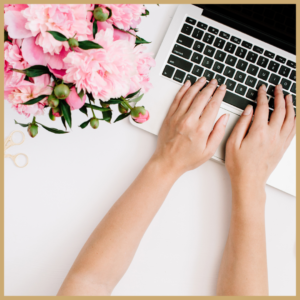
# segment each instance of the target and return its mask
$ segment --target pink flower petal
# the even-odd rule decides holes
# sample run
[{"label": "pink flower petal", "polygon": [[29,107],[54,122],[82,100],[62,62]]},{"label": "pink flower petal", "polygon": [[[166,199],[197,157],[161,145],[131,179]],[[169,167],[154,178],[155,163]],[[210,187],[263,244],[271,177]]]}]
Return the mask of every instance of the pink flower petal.
[{"label": "pink flower petal", "polygon": [[65,69],[61,69],[61,70],[51,68],[49,64],[48,67],[51,73],[53,73],[54,76],[60,79],[63,79],[63,75],[64,76],[66,75],[66,71]]},{"label": "pink flower petal", "polygon": [[31,65],[42,65],[46,66],[49,61],[50,57],[48,53],[46,55],[43,51],[42,47],[39,46],[35,44],[35,37],[31,37],[24,39],[24,40],[22,44],[22,50],[23,58]]},{"label": "pink flower petal", "polygon": [[7,30],[10,37],[14,39],[25,38],[31,37],[32,35],[31,31],[25,28],[25,24],[27,23],[27,19],[24,17],[20,11],[15,11],[11,10],[11,11],[6,12],[4,16],[5,20],[5,25],[8,25]]},{"label": "pink flower petal", "polygon": [[64,64],[63,60],[67,55],[69,52],[70,51],[66,51],[64,47],[63,47],[60,52],[59,54],[49,55],[49,59],[48,64],[51,68],[59,70],[64,69]]}]

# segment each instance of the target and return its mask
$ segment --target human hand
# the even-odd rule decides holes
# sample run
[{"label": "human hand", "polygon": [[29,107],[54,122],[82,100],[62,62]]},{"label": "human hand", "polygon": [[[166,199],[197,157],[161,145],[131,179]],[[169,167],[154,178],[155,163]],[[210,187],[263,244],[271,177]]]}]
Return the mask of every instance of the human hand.
[{"label": "human hand", "polygon": [[217,88],[217,80],[213,79],[205,88],[203,88],[206,82],[206,78],[202,77],[190,87],[191,84],[189,80],[184,84],[177,94],[162,125],[158,138],[158,142],[157,147],[152,159],[159,160],[166,168],[179,176],[185,172],[199,166],[212,157],[220,143],[225,133],[225,130],[229,115],[226,114],[221,116],[218,121],[214,124],[219,108],[226,92],[226,86],[222,85]]},{"label": "human hand", "polygon": [[268,178],[279,162],[294,137],[296,130],[296,120],[292,100],[292,96],[288,95],[284,98],[281,85],[276,86],[275,91],[275,108],[268,123],[269,109],[268,101],[266,95],[266,88],[263,84],[258,90],[257,103],[253,122],[249,130],[253,114],[253,108],[249,105],[241,116],[234,128],[226,144],[226,154],[225,161],[226,167],[230,175],[233,189],[240,189],[247,190],[247,188],[253,189],[258,187],[264,189],[266,182]]}]

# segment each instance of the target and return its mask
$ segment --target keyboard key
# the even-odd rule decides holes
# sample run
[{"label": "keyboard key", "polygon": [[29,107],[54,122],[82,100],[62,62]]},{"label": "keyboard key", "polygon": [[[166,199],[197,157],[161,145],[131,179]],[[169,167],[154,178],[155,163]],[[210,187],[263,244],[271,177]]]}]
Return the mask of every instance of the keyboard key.
[{"label": "keyboard key", "polygon": [[294,81],[296,81],[296,71],[294,70],[293,69],[289,77],[291,79]]},{"label": "keyboard key", "polygon": [[192,38],[193,37],[200,40],[202,37],[204,33],[205,32],[199,29],[195,28],[192,34]]},{"label": "keyboard key", "polygon": [[279,67],[279,63],[272,61],[271,60],[268,66],[268,70],[272,71],[276,73]]},{"label": "keyboard key", "polygon": [[260,80],[256,86],[256,90],[257,89],[263,84],[267,87],[266,88],[268,87],[268,83],[265,82]]},{"label": "keyboard key", "polygon": [[168,64],[169,64],[184,70],[188,72],[190,72],[191,69],[193,65],[191,62],[185,60],[173,55],[170,55],[168,62]]},{"label": "keyboard key", "polygon": [[247,56],[246,59],[247,60],[253,63],[255,63],[257,59],[258,56],[259,55],[253,52],[249,51]]},{"label": "keyboard key", "polygon": [[281,84],[283,88],[283,89],[288,90],[289,90],[290,86],[291,86],[292,82],[287,79],[283,78],[282,77]]},{"label": "keyboard key", "polygon": [[269,102],[268,101],[269,107],[270,108],[274,109],[274,98],[271,98]]},{"label": "keyboard key", "polygon": [[186,20],[187,23],[194,25],[196,24],[196,20],[189,17],[187,17]]},{"label": "keyboard key", "polygon": [[225,63],[231,66],[234,66],[237,60],[237,58],[233,56],[229,55],[228,55],[226,59]]},{"label": "keyboard key", "polygon": [[229,79],[228,78],[226,82],[227,90],[229,90],[233,91],[236,85],[236,82]]},{"label": "keyboard key", "polygon": [[214,61],[211,59],[207,57],[205,57],[202,63],[202,67],[203,66],[210,69],[212,66]]},{"label": "keyboard key", "polygon": [[243,83],[246,77],[246,74],[242,72],[238,71],[237,72],[234,78],[236,81]]},{"label": "keyboard key", "polygon": [[248,93],[247,91],[246,97],[254,101],[256,100],[257,96],[257,91],[253,89],[248,89]]},{"label": "keyboard key", "polygon": [[171,51],[175,54],[184,58],[189,59],[191,55],[192,51],[176,44],[175,43],[173,50]]},{"label": "keyboard key", "polygon": [[231,92],[227,89],[226,93],[224,97],[223,101],[234,106],[243,110],[249,105],[249,104],[253,106],[253,110],[255,110],[256,106],[256,103],[252,101],[238,95]]},{"label": "keyboard key", "polygon": [[219,73],[223,73],[222,72],[224,68],[226,66],[218,62],[215,62],[214,67],[213,65],[213,70]]},{"label": "keyboard key", "polygon": [[209,26],[201,22],[198,22],[197,25],[197,27],[202,28],[200,29],[206,30],[207,28]]},{"label": "keyboard key", "polygon": [[188,80],[190,80],[192,85],[196,82],[197,78],[196,77],[189,74],[186,76],[185,82]]},{"label": "keyboard key", "polygon": [[276,55],[275,60],[279,62],[284,64],[286,61],[286,59],[285,58],[278,55]]},{"label": "keyboard key", "polygon": [[255,85],[257,81],[257,79],[251,76],[248,76],[246,80],[245,84],[251,87],[255,87]]},{"label": "keyboard key", "polygon": [[240,59],[237,64],[236,67],[236,68],[241,70],[244,71],[245,71],[248,65],[248,63]]},{"label": "keyboard key", "polygon": [[288,60],[286,64],[291,67],[294,68],[296,68],[296,63],[292,61]]},{"label": "keyboard key", "polygon": [[214,43],[214,46],[218,48],[223,49],[223,48],[225,44],[225,40],[221,39],[222,38],[217,37]]},{"label": "keyboard key", "polygon": [[218,85],[220,85],[224,83],[226,79],[226,78],[218,74],[217,74],[215,78],[218,82]]},{"label": "keyboard key", "polygon": [[175,70],[175,68],[168,65],[166,65],[163,71],[162,75],[165,76],[169,78],[171,78]]},{"label": "keyboard key", "polygon": [[257,73],[259,69],[258,67],[252,64],[250,64],[247,70],[247,73],[252,74],[250,75],[256,76]]},{"label": "keyboard key", "polygon": [[182,83],[186,74],[186,73],[180,70],[176,70],[175,74],[173,78],[175,81]]},{"label": "keyboard key", "polygon": [[215,74],[215,73],[209,70],[205,70],[204,75],[202,76],[207,77],[205,78],[209,81],[213,79]]},{"label": "keyboard key", "polygon": [[[292,95],[293,103],[294,106],[296,106],[296,95]],[[295,110],[295,112],[296,112],[296,111]]]},{"label": "keyboard key", "polygon": [[181,44],[189,48],[191,47],[194,41],[193,39],[184,35],[180,34],[177,40],[177,43]]},{"label": "keyboard key", "polygon": [[241,40],[242,39],[232,36],[230,40],[231,41],[237,44],[240,44]]},{"label": "keyboard key", "polygon": [[221,36],[222,38],[229,39],[230,35],[229,34],[222,31],[221,31],[219,35],[220,36]]},{"label": "keyboard key", "polygon": [[210,26],[208,29],[208,32],[210,32],[214,34],[218,34],[219,30],[215,28]]},{"label": "keyboard key", "polygon": [[270,72],[264,69],[260,69],[260,71],[257,77],[264,80],[267,80],[270,74]]},{"label": "keyboard key", "polygon": [[269,61],[268,59],[262,56],[260,56],[257,62],[257,65],[262,66],[260,67],[266,68]]},{"label": "keyboard key", "polygon": [[254,46],[253,49],[253,51],[258,52],[256,53],[262,54],[264,51],[264,49],[257,46]]},{"label": "keyboard key", "polygon": [[195,52],[194,52],[192,56],[191,61],[196,62],[194,63],[200,64],[201,61],[203,57],[203,55],[199,54]]},{"label": "keyboard key", "polygon": [[267,95],[268,94],[273,97],[274,97],[275,86],[271,85],[270,85],[267,91]]},{"label": "keyboard key", "polygon": [[224,50],[227,52],[231,53],[235,53],[234,52],[236,48],[236,45],[233,44],[229,42],[227,42]]},{"label": "keyboard key", "polygon": [[187,35],[190,35],[193,29],[193,27],[187,24],[184,24],[182,28],[181,32]]},{"label": "keyboard key", "polygon": [[212,43],[214,39],[214,35],[213,35],[209,33],[205,33],[205,34],[202,40],[206,43],[211,44],[212,44]]},{"label": "keyboard key", "polygon": [[225,69],[224,73],[222,74],[228,77],[232,78],[235,72],[235,69],[232,68],[227,66]]},{"label": "keyboard key", "polygon": [[272,60],[275,56],[275,54],[267,50],[265,50],[264,54],[265,56],[271,58]]},{"label": "keyboard key", "polygon": [[247,52],[248,51],[241,47],[238,47],[235,53],[235,55],[239,57],[244,58]]},{"label": "keyboard key", "polygon": [[204,51],[204,54],[210,57],[211,57],[213,56],[215,52],[215,48],[212,47],[207,45]]},{"label": "keyboard key", "polygon": [[235,91],[235,92],[241,95],[245,95],[245,93],[247,89],[247,87],[243,85],[239,84],[238,85]]},{"label": "keyboard key", "polygon": [[272,73],[269,79],[269,82],[275,85],[278,85],[280,80],[280,76],[276,75],[277,74]]},{"label": "keyboard key", "polygon": [[225,58],[226,54],[225,52],[219,50],[215,53],[217,54],[213,57],[217,60],[223,62]]},{"label": "keyboard key", "polygon": [[246,48],[251,49],[252,48],[252,44],[248,42],[244,41],[243,41],[241,45]]},{"label": "keyboard key", "polygon": [[291,69],[285,66],[281,66],[280,71],[279,69],[279,74],[285,77],[288,77],[289,73],[290,73]]},{"label": "keyboard key", "polygon": [[192,71],[192,74],[197,75],[195,76],[201,77],[202,74],[204,70],[204,68],[196,65],[194,65],[194,67]]},{"label": "keyboard key", "polygon": [[292,85],[291,92],[296,94],[296,83],[295,83]]},{"label": "keyboard key", "polygon": [[198,41],[196,41],[193,47],[194,50],[198,52],[202,52],[205,45],[205,44]]}]

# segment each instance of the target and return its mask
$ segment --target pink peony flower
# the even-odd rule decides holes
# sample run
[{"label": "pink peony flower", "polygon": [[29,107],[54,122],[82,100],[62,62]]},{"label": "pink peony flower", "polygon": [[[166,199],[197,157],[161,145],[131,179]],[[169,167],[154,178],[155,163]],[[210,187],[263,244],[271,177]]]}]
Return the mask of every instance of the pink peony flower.
[{"label": "pink peony flower", "polygon": [[31,99],[35,98],[41,95],[50,95],[53,89],[47,85],[50,85],[50,76],[46,74],[41,76],[33,78],[33,82],[31,82],[24,80],[13,86],[8,87],[4,92],[5,99],[9,101],[19,114],[23,114],[28,117],[32,114],[33,115],[42,115],[45,104],[46,106],[47,96],[41,102],[31,105],[23,105],[22,103],[26,102]]},{"label": "pink peony flower", "polygon": [[9,10],[17,11],[21,11],[28,7],[28,5],[26,4],[4,4],[4,12],[11,11]]},{"label": "pink peony flower", "polygon": [[69,96],[65,99],[68,104],[71,108],[71,110],[73,110],[80,109],[85,103],[87,97],[85,94],[82,98],[82,99],[79,97],[74,86],[70,89],[70,93]]},{"label": "pink peony flower", "polygon": [[24,19],[26,19],[25,27],[36,39],[35,43],[43,48],[44,53],[59,54],[63,47],[67,50],[69,49],[68,42],[62,42],[58,41],[49,33],[46,31],[57,31],[70,38],[77,33],[78,40],[86,40],[91,33],[91,25],[87,18],[87,9],[91,6],[83,4],[82,5],[72,4],[67,4],[63,5],[53,4],[54,5],[46,4],[29,4],[27,8],[21,12]]},{"label": "pink peony flower", "polygon": [[26,22],[27,24],[27,19],[23,16],[21,11],[10,10],[5,13],[4,18],[5,27],[8,32],[9,37],[15,39],[20,39],[30,37],[32,36],[32,34],[29,30],[25,28]]},{"label": "pink peony flower", "polygon": [[138,123],[143,123],[149,120],[150,116],[149,112],[147,110],[145,115],[144,115],[141,113],[140,112],[138,117],[133,117],[132,115],[133,120]]},{"label": "pink peony flower", "polygon": [[107,21],[107,22],[112,24],[119,28],[127,31],[131,28],[136,28],[139,23],[140,23],[141,19],[141,14],[145,13],[145,6],[141,4],[99,4],[99,7],[102,7],[103,11],[107,13],[109,13],[106,7],[110,8],[112,12],[112,16]]},{"label": "pink peony flower", "polygon": [[70,82],[75,83],[78,92],[82,90],[93,94],[94,98],[106,101],[112,98],[117,98],[123,95],[127,95],[129,91],[130,85],[131,77],[137,74],[136,63],[136,57],[133,52],[133,45],[129,42],[125,40],[113,41],[113,32],[109,27],[106,31],[102,30],[96,34],[95,42],[101,45],[104,49],[98,49],[84,50],[78,49],[78,52],[70,52],[64,60],[67,65],[66,75],[62,78],[66,82]]}]

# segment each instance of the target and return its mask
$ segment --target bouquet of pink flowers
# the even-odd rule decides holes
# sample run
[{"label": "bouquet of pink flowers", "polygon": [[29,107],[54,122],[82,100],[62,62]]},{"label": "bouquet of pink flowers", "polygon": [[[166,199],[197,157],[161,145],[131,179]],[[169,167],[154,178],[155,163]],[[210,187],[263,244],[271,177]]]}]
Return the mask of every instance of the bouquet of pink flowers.
[{"label": "bouquet of pink flowers", "polygon": [[[113,121],[116,122],[130,116],[135,122],[142,123],[149,119],[149,112],[142,106],[135,105],[151,87],[148,74],[151,67],[155,65],[155,61],[150,54],[144,52],[148,42],[137,35],[137,26],[141,20],[141,16],[147,16],[149,12],[144,5],[136,4],[86,4],[76,5],[66,4],[62,5],[52,4],[5,4],[4,9],[4,96],[18,113],[27,116],[33,116],[32,122],[27,124],[15,123],[27,128],[31,138],[37,135],[39,125],[51,132],[59,134],[68,132],[63,130],[48,127],[36,121],[36,117],[44,114],[46,108],[49,108],[49,118],[53,121],[60,118],[65,128],[72,126],[72,111],[77,109],[88,116],[89,109],[93,116],[79,126],[84,129],[89,123],[92,128],[98,128],[100,120],[111,122],[112,118],[111,105],[118,105],[120,115]],[[95,110],[102,112],[102,118],[96,118]]]}]

